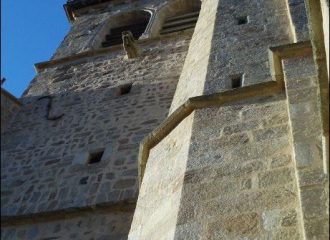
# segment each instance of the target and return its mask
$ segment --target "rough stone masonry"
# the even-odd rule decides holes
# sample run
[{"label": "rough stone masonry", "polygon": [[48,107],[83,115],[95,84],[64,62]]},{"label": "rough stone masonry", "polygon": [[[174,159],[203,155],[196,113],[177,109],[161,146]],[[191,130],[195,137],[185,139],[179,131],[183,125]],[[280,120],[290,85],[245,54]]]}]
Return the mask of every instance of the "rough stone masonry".
[{"label": "rough stone masonry", "polygon": [[[71,0],[63,6],[72,27],[50,60],[35,65],[37,73],[19,100],[2,90],[1,169],[1,239],[38,239],[148,240],[269,239],[329,239],[329,209],[328,134],[325,114],[328,89],[323,83],[328,81],[327,61],[328,57],[327,35],[329,8],[328,1],[291,0]],[[122,42],[122,34],[130,30],[140,51],[137,57],[128,59]]]}]

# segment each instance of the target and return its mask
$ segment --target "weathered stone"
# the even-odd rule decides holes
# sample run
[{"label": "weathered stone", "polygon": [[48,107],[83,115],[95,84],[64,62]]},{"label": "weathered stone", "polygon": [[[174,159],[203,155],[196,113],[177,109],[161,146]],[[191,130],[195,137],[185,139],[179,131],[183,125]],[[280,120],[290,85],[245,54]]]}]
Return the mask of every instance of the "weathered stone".
[{"label": "weathered stone", "polygon": [[258,174],[259,182],[259,186],[262,187],[268,187],[274,185],[278,185],[292,182],[294,179],[294,174],[292,170],[293,169],[285,168],[280,168],[282,169],[278,169]]},{"label": "weathered stone", "polygon": [[320,188],[304,189],[305,188],[301,189],[301,196],[302,206],[304,217],[308,219],[309,218],[325,216],[326,214],[323,209],[326,209],[326,204],[324,200],[326,198],[324,189]]},{"label": "weathered stone", "polygon": [[242,123],[230,126],[226,126],[223,130],[223,133],[227,135],[238,133],[245,130],[250,130],[260,128],[262,124],[261,121],[258,120],[254,121],[244,122]]},{"label": "weathered stone", "polygon": [[277,155],[279,156],[275,156],[271,159],[270,166],[272,168],[287,166],[290,162],[291,163],[292,158],[291,155]]},{"label": "weathered stone", "polygon": [[286,211],[283,215],[282,219],[281,220],[281,225],[286,227],[294,225],[298,224],[297,223],[297,215],[296,211],[292,210],[288,210],[290,211]]},{"label": "weathered stone", "polygon": [[301,186],[310,186],[314,185],[323,184],[327,182],[328,178],[329,177],[325,174],[323,169],[322,169],[316,168],[318,169],[307,169],[305,170],[303,169],[299,171],[299,178]]},{"label": "weathered stone", "polygon": [[197,223],[187,223],[189,224],[179,225],[178,226],[175,232],[175,237],[178,239],[201,239],[202,235],[202,233],[201,224]]},{"label": "weathered stone", "polygon": [[286,126],[280,126],[278,127],[265,129],[259,130],[254,131],[254,137],[256,141],[260,141],[268,139],[274,139],[282,137],[287,135],[288,131],[288,127]]},{"label": "weathered stone", "polygon": [[244,179],[243,181],[242,179],[241,185],[241,189],[244,190],[251,189],[252,185],[252,183],[251,179]]},{"label": "weathered stone", "polygon": [[312,165],[313,163],[322,161],[321,160],[321,151],[320,153],[321,144],[320,139],[316,138],[310,138],[310,139],[303,141],[299,141],[295,142],[294,147],[295,152],[296,152],[295,156],[295,160],[298,167],[307,167]]},{"label": "weathered stone", "polygon": [[306,221],[306,237],[309,239],[327,239],[329,235],[329,225],[324,223],[330,220],[326,218],[319,218],[315,219]]},{"label": "weathered stone", "polygon": [[132,187],[135,185],[136,181],[137,180],[131,179],[126,179],[124,180],[120,180],[115,183],[113,187],[115,188],[113,189],[123,189],[127,188]]},{"label": "weathered stone", "polygon": [[297,224],[297,215],[295,210],[287,209],[273,209],[275,210],[270,210],[263,212],[262,216],[263,224],[263,228],[268,231],[274,231],[277,229],[279,229],[284,226],[285,227],[289,227]]},{"label": "weathered stone", "polygon": [[281,229],[275,233],[273,239],[280,240],[300,240],[302,237],[297,228],[283,228]]},{"label": "weathered stone", "polygon": [[284,112],[286,110],[284,105],[268,105],[263,107],[257,108],[253,108],[243,111],[242,114],[243,120],[257,119],[261,119],[265,117],[263,116],[271,117],[274,115]]},{"label": "weathered stone", "polygon": [[220,237],[221,235],[234,236],[246,237],[247,236],[252,237],[256,235],[259,227],[259,217],[257,213],[248,213],[234,216],[230,216],[209,224],[208,223],[207,230],[207,235],[208,239],[216,239],[216,237]]}]

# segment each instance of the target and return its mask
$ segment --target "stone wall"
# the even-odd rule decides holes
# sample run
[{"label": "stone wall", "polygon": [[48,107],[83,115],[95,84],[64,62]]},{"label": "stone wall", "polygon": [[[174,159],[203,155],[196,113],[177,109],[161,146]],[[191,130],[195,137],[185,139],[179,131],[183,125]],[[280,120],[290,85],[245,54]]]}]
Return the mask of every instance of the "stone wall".
[{"label": "stone wall", "polygon": [[[27,94],[21,99],[24,104],[22,110],[17,116],[10,132],[3,136],[2,147],[3,160],[2,165],[2,186],[4,191],[2,195],[2,214],[7,215],[24,214],[73,207],[78,207],[105,202],[117,201],[137,197],[137,158],[139,141],[165,118],[169,108],[189,41],[189,36],[172,39],[168,39],[150,44],[143,49],[143,57],[132,60],[125,60],[122,51],[113,52],[105,56],[93,58],[81,63],[72,63],[46,69],[37,75],[29,87]],[[108,158],[95,165],[75,164],[72,160],[80,153],[101,148],[105,148]],[[50,116],[65,115],[60,119],[52,122],[46,119],[48,99],[37,100],[42,95],[53,95]],[[118,96],[119,86],[128,83],[133,83],[131,91],[128,95]]]},{"label": "stone wall", "polygon": [[1,88],[1,133],[7,130],[8,129],[16,114],[19,111],[21,104],[17,99],[5,90]]},{"label": "stone wall", "polygon": [[65,217],[64,219],[52,221],[45,221],[38,223],[26,224],[3,227],[1,233],[1,239],[6,240],[19,239],[30,240],[41,239],[45,240],[76,239],[82,239],[105,240],[114,239],[123,240],[127,239],[127,232],[128,232],[132,216],[132,212],[112,212],[105,211],[101,212],[83,214],[78,217]]},{"label": "stone wall", "polygon": [[196,111],[195,116],[191,144],[183,186],[180,209],[178,216],[177,236],[185,235],[193,225],[199,239],[252,239],[257,237],[261,239],[301,239],[299,220],[296,215],[299,210],[297,189],[292,158],[285,97],[282,95],[274,97],[256,99],[226,106],[219,108],[212,108]]},{"label": "stone wall", "polygon": [[320,95],[314,62],[312,57],[305,57],[305,58],[285,60],[284,63],[288,103],[288,108],[290,119],[291,132],[293,148],[293,153],[298,180],[303,221],[306,239],[329,239],[329,199],[328,195],[329,188],[328,184],[329,176],[327,173],[327,164],[322,153],[324,146],[322,146],[321,112],[320,103]]},{"label": "stone wall", "polygon": [[[23,105],[9,131],[3,133],[1,142],[2,156],[1,166],[2,176],[1,186],[2,190],[1,199],[2,216],[8,219],[33,216],[41,213],[50,216],[58,211],[124,202],[136,202],[138,187],[137,155],[140,141],[160,123],[167,116],[177,83],[188,48],[192,32],[188,31],[180,35],[174,34],[157,39],[140,42],[140,57],[127,60],[121,47],[109,49],[100,54],[68,60],[41,68],[26,90],[21,100]],[[81,34],[104,20],[104,15],[92,11],[92,15],[83,15],[74,24],[70,32],[57,52],[56,59],[89,50],[83,47],[88,40],[81,38],[70,38],[74,34]],[[46,233],[47,229],[52,232],[58,222],[52,222],[47,225],[42,223],[16,227],[6,227],[4,233],[10,239],[21,239],[16,234],[27,234],[34,229],[38,229],[38,236],[63,237],[65,233]],[[101,162],[93,164],[87,164],[81,160],[81,156],[98,149],[105,149]],[[133,210],[124,215],[126,236],[127,236]],[[81,239],[79,227],[75,227],[68,233]],[[129,94],[121,95],[121,87],[132,84]],[[104,231],[107,221],[100,226],[100,234],[110,234],[111,229]],[[111,215],[102,217],[95,216],[97,222],[103,222],[102,218],[113,219]],[[83,217],[79,216],[69,222],[75,226]],[[60,116],[58,120],[49,120],[49,118]],[[87,238],[94,233],[89,233],[82,238]],[[69,37],[72,44],[65,42]],[[96,21],[88,21],[91,17]],[[113,12],[104,14],[110,16]]]},{"label": "stone wall", "polygon": [[[151,152],[139,197],[129,239],[154,239],[155,229],[161,227],[162,231],[158,239],[234,239],[259,237],[263,239],[301,239],[298,215],[299,209],[297,189],[293,162],[292,158],[285,96],[281,95],[276,97],[262,98],[230,105],[219,108],[211,108],[197,111],[186,119]],[[183,138],[174,137],[181,131],[189,131],[187,125],[190,121],[193,117],[193,128],[188,156],[181,155],[179,151],[187,140],[188,134]],[[157,175],[157,180],[154,171],[163,173]],[[176,177],[169,173],[177,172]],[[178,206],[177,199],[181,200]],[[176,226],[174,231],[174,221]]]},{"label": "stone wall", "polygon": [[[242,86],[247,86],[262,82],[272,81],[272,78],[269,67],[268,51],[269,47],[292,43],[294,40],[294,30],[290,26],[290,14],[285,1],[226,1],[220,1],[216,18],[217,24],[214,30],[211,48],[211,54],[208,66],[207,75],[207,80],[204,86],[204,94],[227,90],[232,88],[232,79],[240,75],[242,79]],[[241,19],[245,19],[246,23],[241,24],[237,21]]]},{"label": "stone wall", "polygon": [[[130,233],[129,239],[151,239],[148,233],[157,232],[159,222],[164,230],[161,239],[305,239],[307,227],[311,233],[306,239],[311,239],[316,235],[316,225],[306,225],[304,215],[308,211],[302,206],[301,186],[299,182],[292,136],[291,122],[289,120],[289,106],[285,94],[259,98],[256,96],[249,100],[228,104],[222,107],[215,107],[195,110],[192,115],[181,122],[172,132],[153,148],[149,157]],[[241,87],[249,86],[251,89],[256,83],[273,81],[269,66],[269,47],[305,40],[308,36],[306,17],[303,13],[294,17],[293,4],[288,4],[284,1],[219,1],[205,0],[202,4],[201,14],[189,50],[171,108],[171,113],[189,97],[201,94],[200,86],[204,87],[202,94],[209,94],[221,91],[231,91],[233,77],[241,76]],[[191,136],[188,156],[181,157],[181,162],[171,162],[171,156],[176,156],[180,152],[171,141],[179,145],[183,136],[176,134],[193,116],[192,127],[186,128],[186,134]],[[183,173],[176,182],[160,174],[157,182],[151,176],[157,168],[166,170],[170,164],[174,171],[183,172],[182,166],[186,167]],[[173,199],[165,194],[159,202],[159,195],[164,191],[180,194],[180,203],[171,208],[169,215],[171,220],[164,222],[162,217],[167,216],[163,207]],[[208,72],[201,71],[192,64],[196,58],[201,60],[201,70],[206,64]],[[213,33],[198,32],[199,27],[213,26],[215,20]],[[187,84],[188,72],[193,73],[192,78],[203,82]],[[306,71],[314,66],[306,62],[298,67]],[[310,193],[307,198],[314,194],[314,200],[323,199],[323,193]],[[205,51],[209,52],[210,56],[201,56],[200,46],[206,46]],[[167,179],[166,191],[158,184]],[[148,213],[162,209],[162,214],[153,215]],[[196,38],[201,39],[198,46],[193,44]],[[311,70],[309,78],[315,77],[315,73]],[[315,127],[321,130],[321,125],[316,122]],[[174,222],[176,220],[176,229],[173,235]],[[163,152],[154,156],[153,151]],[[322,229],[321,234],[325,233],[327,229]],[[324,205],[323,214],[326,212]],[[173,212],[178,210],[177,215]]]}]

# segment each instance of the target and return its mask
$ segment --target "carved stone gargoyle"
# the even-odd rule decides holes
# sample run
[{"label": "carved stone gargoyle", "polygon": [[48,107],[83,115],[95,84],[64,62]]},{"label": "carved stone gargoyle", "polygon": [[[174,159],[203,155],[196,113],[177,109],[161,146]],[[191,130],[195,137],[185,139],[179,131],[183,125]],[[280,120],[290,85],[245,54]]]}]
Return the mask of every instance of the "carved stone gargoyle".
[{"label": "carved stone gargoyle", "polygon": [[128,59],[134,58],[138,57],[138,48],[132,33],[129,31],[124,31],[122,32],[122,36],[123,46],[125,51]]}]

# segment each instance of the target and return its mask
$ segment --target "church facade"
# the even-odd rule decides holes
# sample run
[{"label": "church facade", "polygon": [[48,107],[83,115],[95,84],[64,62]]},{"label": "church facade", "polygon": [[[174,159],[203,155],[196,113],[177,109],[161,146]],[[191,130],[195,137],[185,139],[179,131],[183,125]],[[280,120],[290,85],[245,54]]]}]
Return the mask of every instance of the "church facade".
[{"label": "church facade", "polygon": [[1,89],[1,209],[2,239],[79,239],[108,240],[251,239],[329,239],[329,121],[328,28],[329,4],[326,0],[93,0],[70,0],[63,6],[72,27],[50,60],[35,64],[36,75],[19,100]]}]

